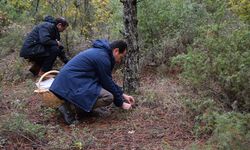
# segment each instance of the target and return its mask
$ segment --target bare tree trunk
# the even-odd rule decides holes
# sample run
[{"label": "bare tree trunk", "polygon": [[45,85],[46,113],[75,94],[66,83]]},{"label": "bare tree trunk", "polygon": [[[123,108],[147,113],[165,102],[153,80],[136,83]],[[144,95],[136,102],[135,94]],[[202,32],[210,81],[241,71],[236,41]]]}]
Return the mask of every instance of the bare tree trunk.
[{"label": "bare tree trunk", "polygon": [[74,0],[74,5],[76,9],[74,17],[74,22],[73,20],[72,28],[75,29],[77,25],[78,14],[81,4],[80,2],[76,0],[75,2]]},{"label": "bare tree trunk", "polygon": [[85,35],[87,39],[90,38],[88,39],[92,39],[92,33],[93,35],[92,30],[92,29],[90,25],[92,21],[91,20],[91,8],[92,10],[91,2],[89,0],[85,0],[84,3],[84,26],[86,27],[87,33],[84,33],[87,35]]},{"label": "bare tree trunk", "polygon": [[65,46],[66,52],[67,54],[71,56],[70,52],[69,48],[70,50],[69,45],[69,33],[70,32],[66,31],[65,38],[66,48]]},{"label": "bare tree trunk", "polygon": [[124,76],[123,86],[125,91],[129,93],[134,93],[138,91],[139,83],[139,72],[138,68],[139,64],[139,54],[138,37],[137,26],[138,22],[137,17],[137,0],[121,0],[124,6],[124,16],[125,34],[126,41],[128,45],[127,54],[125,61]]},{"label": "bare tree trunk", "polygon": [[35,16],[38,11],[40,0],[37,0],[35,11],[34,16]]}]

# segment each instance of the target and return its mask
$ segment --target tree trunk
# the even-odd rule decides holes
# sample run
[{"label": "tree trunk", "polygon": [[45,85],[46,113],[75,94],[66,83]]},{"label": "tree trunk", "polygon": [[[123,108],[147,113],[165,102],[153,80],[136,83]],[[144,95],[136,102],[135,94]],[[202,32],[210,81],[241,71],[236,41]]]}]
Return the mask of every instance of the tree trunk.
[{"label": "tree trunk", "polygon": [[139,50],[138,41],[137,22],[138,24],[137,15],[137,0],[121,0],[124,6],[124,17],[125,33],[124,33],[126,41],[128,45],[126,58],[125,61],[125,65],[123,75],[124,73],[124,79],[123,83],[124,91],[130,93],[135,93],[138,91],[139,83],[139,72],[138,68],[139,64]]},{"label": "tree trunk", "polygon": [[37,0],[35,11],[34,16],[37,14],[40,2],[40,0]]},{"label": "tree trunk", "polygon": [[89,0],[85,0],[84,3],[84,20],[85,18],[84,23],[85,21],[84,26],[86,27],[86,31],[85,36],[87,39],[92,39],[92,29],[90,24],[92,24],[91,19],[91,10],[90,10],[92,6],[91,7],[91,2]]}]

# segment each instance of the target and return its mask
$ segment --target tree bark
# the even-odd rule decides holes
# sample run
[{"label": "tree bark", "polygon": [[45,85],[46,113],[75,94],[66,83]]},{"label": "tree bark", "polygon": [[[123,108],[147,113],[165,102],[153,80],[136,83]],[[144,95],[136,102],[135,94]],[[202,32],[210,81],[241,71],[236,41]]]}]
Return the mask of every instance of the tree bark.
[{"label": "tree bark", "polygon": [[35,16],[38,11],[39,6],[40,2],[40,0],[37,0],[35,11],[34,16]]},{"label": "tree bark", "polygon": [[124,91],[131,94],[131,93],[135,93],[138,91],[139,85],[139,68],[138,70],[139,62],[139,54],[138,37],[137,26],[138,22],[137,17],[137,0],[121,0],[122,4],[123,2],[124,10],[123,8],[124,14],[124,18],[125,32],[124,36],[128,45],[127,51],[127,55],[125,59],[125,65],[123,75],[124,73],[124,79],[123,83]]},{"label": "tree bark", "polygon": [[92,23],[91,16],[91,10],[90,10],[92,6],[91,7],[91,2],[89,0],[85,0],[84,3],[84,23],[85,21],[84,26],[86,27],[87,33],[85,33],[86,38],[92,39],[93,32],[90,24]]}]

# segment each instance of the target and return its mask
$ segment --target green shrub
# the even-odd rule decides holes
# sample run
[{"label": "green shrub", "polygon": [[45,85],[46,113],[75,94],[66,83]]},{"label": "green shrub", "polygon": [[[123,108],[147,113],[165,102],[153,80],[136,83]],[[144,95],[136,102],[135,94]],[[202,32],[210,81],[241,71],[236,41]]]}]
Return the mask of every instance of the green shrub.
[{"label": "green shrub", "polygon": [[186,99],[184,102],[184,104],[187,109],[187,110],[190,114],[190,115],[194,117],[195,116],[201,115],[208,112],[215,111],[216,111],[216,112],[220,110],[218,106],[214,100],[210,98],[204,98],[201,100]]},{"label": "green shrub", "polygon": [[227,7],[227,1],[210,0],[206,0],[201,4],[205,7],[208,14],[208,24],[206,24],[199,26],[199,31],[194,40],[193,44],[189,46],[187,53],[178,56],[172,59],[173,65],[181,66],[183,70],[182,76],[196,86],[209,88],[213,89],[210,83],[216,82],[229,99],[225,103],[230,105],[235,103],[240,111],[250,111],[250,92],[249,94],[250,86],[250,53],[249,49],[250,33],[249,28],[244,23],[239,21],[239,19],[232,15]]},{"label": "green shrub", "polygon": [[193,117],[195,122],[194,127],[194,133],[197,137],[201,137],[204,135],[209,135],[214,131],[216,123],[216,116],[219,115],[220,109],[218,106],[215,101],[209,98],[205,98],[201,100],[192,100],[188,99],[184,101],[184,103],[187,109],[188,114],[192,117]]},{"label": "green shrub", "polygon": [[189,48],[187,54],[182,54],[177,56],[172,59],[172,64],[173,66],[177,65],[182,67],[183,69],[183,71],[181,75],[183,78],[188,80],[193,84],[191,85],[196,86],[203,85],[208,79],[210,71],[207,64],[205,63],[207,59],[206,53],[202,51],[196,51],[190,48]]},{"label": "green shrub", "polygon": [[239,107],[243,110],[250,110],[250,96],[249,92],[250,86],[250,54],[249,49],[250,31],[244,29],[240,29],[242,30],[237,30],[226,36],[208,37],[203,40],[203,42],[205,49],[199,48],[190,47],[187,54],[180,55],[176,57],[172,60],[174,66],[175,65],[182,66],[183,70],[182,75],[185,79],[189,80],[194,85],[203,85],[210,86],[206,83],[212,80],[219,83],[226,93],[231,100],[231,105],[236,99]]},{"label": "green shrub", "polygon": [[6,12],[0,11],[0,29],[1,27],[0,32],[0,38],[5,31],[6,29],[4,28],[10,24],[10,21],[8,17]]},{"label": "green shrub", "polygon": [[2,0],[1,2],[0,0],[0,8],[2,12],[6,13],[8,19],[12,21],[19,22],[25,20],[26,20],[30,17],[27,17],[27,10],[30,10],[31,6],[31,2],[28,0],[23,1],[17,0],[6,1]]},{"label": "green shrub", "polygon": [[[231,150],[238,149],[247,150],[250,145],[250,124],[249,126],[250,118],[250,114],[248,113],[226,112],[219,108],[217,103],[211,99],[206,98],[201,100],[193,100],[187,99],[184,103],[187,109],[187,112],[193,117],[195,122],[193,131],[196,137],[199,138],[204,137],[209,139],[203,146],[206,149],[220,149]],[[198,145],[194,144],[191,146],[194,148],[201,149]]]},{"label": "green shrub", "polygon": [[234,12],[243,20],[244,20],[248,23],[250,23],[250,13],[249,15],[250,7],[250,1],[244,0],[229,0],[229,2],[230,6],[233,11]]},{"label": "green shrub", "polygon": [[144,0],[138,4],[138,21],[139,19],[138,28],[139,36],[142,54],[145,55],[147,63],[151,63],[153,62],[157,64],[168,63],[170,57],[175,56],[175,55],[186,51],[186,47],[193,42],[193,38],[197,35],[198,27],[206,22],[207,14],[205,8],[200,4],[196,2],[191,1],[175,0],[157,0],[159,1]]},{"label": "green shrub", "polygon": [[14,57],[15,61],[11,61],[10,63],[7,59],[6,65],[2,68],[0,70],[4,71],[2,72],[3,76],[3,80],[4,82],[8,81],[10,83],[15,83],[20,81],[24,79],[25,77],[25,72],[24,68],[25,62],[24,64],[21,58],[18,57],[20,56],[16,56]]},{"label": "green shrub", "polygon": [[12,23],[8,28],[4,34],[4,36],[0,37],[0,44],[1,42],[0,49],[1,49],[0,53],[0,57],[6,56],[7,55],[11,53],[17,51],[18,53],[22,45],[24,37],[25,27],[15,23]]},{"label": "green shrub", "polygon": [[215,145],[218,149],[233,150],[238,149],[245,150],[249,149],[250,143],[250,124],[249,126],[250,118],[250,114],[244,114],[233,112],[229,112],[224,114],[216,116],[216,120],[215,129],[212,136],[209,141],[208,144]]},{"label": "green shrub", "polygon": [[[122,33],[124,29],[123,18],[123,6],[121,2],[119,1],[110,1],[109,8],[111,11],[112,9],[111,16],[108,27],[109,29],[110,38],[113,39],[117,39],[121,38],[121,34],[122,35],[120,32],[122,31]],[[116,21],[111,21],[114,20]]]},{"label": "green shrub", "polygon": [[46,132],[46,128],[42,125],[32,123],[28,120],[27,119],[25,115],[17,113],[12,113],[9,119],[4,122],[3,125],[2,129],[6,132],[12,132],[29,136],[34,138],[38,138],[40,139],[44,138],[44,136]]}]

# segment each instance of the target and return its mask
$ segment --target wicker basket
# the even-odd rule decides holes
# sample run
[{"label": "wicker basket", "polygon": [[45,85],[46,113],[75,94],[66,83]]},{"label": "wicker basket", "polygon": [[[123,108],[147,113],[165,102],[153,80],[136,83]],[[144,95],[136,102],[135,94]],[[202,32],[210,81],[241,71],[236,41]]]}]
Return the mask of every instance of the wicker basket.
[{"label": "wicker basket", "polygon": [[42,88],[40,83],[46,79],[44,78],[52,78],[56,76],[59,72],[60,71],[52,70],[51,71],[44,73],[40,78],[37,83],[37,85],[38,89],[33,92],[38,93],[41,97],[42,101],[45,106],[49,107],[56,108],[61,105],[64,101],[60,99],[51,92],[46,88]]}]

